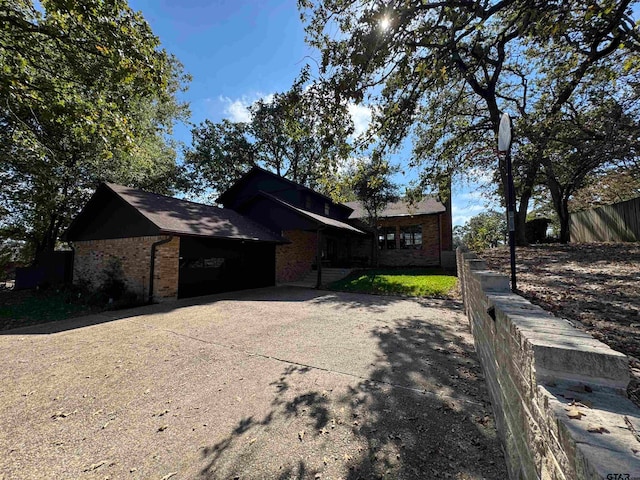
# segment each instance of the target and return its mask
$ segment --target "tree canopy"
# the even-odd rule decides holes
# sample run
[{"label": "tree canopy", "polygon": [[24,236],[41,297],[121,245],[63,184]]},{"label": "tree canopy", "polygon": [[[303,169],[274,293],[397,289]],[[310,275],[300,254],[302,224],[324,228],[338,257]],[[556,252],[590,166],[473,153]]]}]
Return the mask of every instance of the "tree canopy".
[{"label": "tree canopy", "polygon": [[[377,105],[371,128],[387,148],[397,148],[409,136],[414,135],[414,153],[412,164],[422,166],[424,182],[441,181],[442,177],[453,174],[464,175],[480,171],[493,171],[504,195],[506,180],[506,165],[495,156],[495,142],[501,111],[509,110],[516,119],[515,171],[518,202],[518,230],[523,235],[527,208],[535,186],[542,181],[548,188],[556,179],[557,164],[565,161],[565,155],[555,154],[564,135],[572,129],[572,108],[583,98],[596,98],[603,85],[608,92],[625,91],[633,82],[638,69],[639,38],[630,8],[637,2],[604,0],[545,2],[527,0],[415,2],[373,2],[357,0],[299,0],[309,42],[322,51],[321,72],[336,91],[348,98]],[[581,135],[580,151],[586,144],[607,143],[596,131],[592,136]],[[553,202],[560,211],[563,202]]]},{"label": "tree canopy", "polygon": [[175,145],[167,139],[175,121],[188,117],[188,108],[175,98],[188,81],[179,62],[164,50],[141,14],[132,11],[125,0],[69,2],[62,0],[43,0],[36,3],[29,0],[2,0],[0,4],[0,93],[0,176],[3,186],[0,196],[0,208],[3,212],[0,228],[1,236],[26,241],[34,251],[52,250],[59,236],[99,182],[106,180],[163,192],[170,192],[177,178]]},{"label": "tree canopy", "polygon": [[206,120],[192,130],[193,146],[186,152],[185,162],[193,182],[191,189],[194,193],[214,194],[223,191],[255,164],[288,179],[328,194],[332,194],[332,182],[339,166],[351,153],[349,137],[353,132],[353,124],[348,112],[346,101],[335,99],[332,92],[320,84],[309,81],[308,71],[304,70],[290,90],[256,101],[249,109],[251,120],[246,123],[235,123],[227,120],[217,123]]},{"label": "tree canopy", "polygon": [[506,244],[507,234],[507,224],[504,215],[491,209],[490,211],[481,213],[471,218],[462,226],[455,227],[454,234],[457,238],[458,242],[465,245],[471,250],[480,251]]}]

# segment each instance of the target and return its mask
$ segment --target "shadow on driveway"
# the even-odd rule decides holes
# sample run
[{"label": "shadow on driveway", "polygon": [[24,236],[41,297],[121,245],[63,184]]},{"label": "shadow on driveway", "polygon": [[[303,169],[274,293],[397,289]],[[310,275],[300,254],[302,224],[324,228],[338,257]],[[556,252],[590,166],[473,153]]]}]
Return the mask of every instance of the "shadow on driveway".
[{"label": "shadow on driveway", "polygon": [[[411,318],[397,319],[374,328],[371,333],[375,338],[379,353],[369,376],[343,386],[306,388],[302,385],[318,383],[316,368],[303,365],[284,365],[280,378],[271,384],[272,394],[271,408],[263,416],[239,418],[236,426],[226,437],[202,449],[203,466],[198,473],[201,479],[256,478],[302,479],[341,478],[350,479],[500,479],[507,478],[501,447],[496,435],[485,385],[466,326],[449,318],[437,323]],[[338,299],[326,294],[311,301],[326,304],[335,303],[336,308],[366,308],[377,311],[394,299],[364,298],[351,299],[340,294]]]},{"label": "shadow on driveway", "polygon": [[[275,479],[504,479],[507,473],[488,404],[488,397],[467,324],[455,303],[288,288],[270,288],[204,297],[81,318],[5,332],[0,344],[8,366],[0,376],[7,388],[1,407],[0,456],[8,451],[8,478],[37,478],[38,465],[46,465],[56,478]],[[17,471],[24,477],[10,477]]]}]

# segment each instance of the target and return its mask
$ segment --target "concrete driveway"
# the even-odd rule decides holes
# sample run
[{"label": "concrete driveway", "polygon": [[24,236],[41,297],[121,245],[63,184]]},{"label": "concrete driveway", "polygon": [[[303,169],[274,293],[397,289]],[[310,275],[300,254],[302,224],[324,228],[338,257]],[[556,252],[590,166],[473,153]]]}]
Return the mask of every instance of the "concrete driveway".
[{"label": "concrete driveway", "polygon": [[455,304],[279,287],[205,297],[82,318],[20,330],[0,332],[0,479],[198,479],[328,479],[411,478],[506,479],[504,463],[493,425],[488,399],[465,318]]}]

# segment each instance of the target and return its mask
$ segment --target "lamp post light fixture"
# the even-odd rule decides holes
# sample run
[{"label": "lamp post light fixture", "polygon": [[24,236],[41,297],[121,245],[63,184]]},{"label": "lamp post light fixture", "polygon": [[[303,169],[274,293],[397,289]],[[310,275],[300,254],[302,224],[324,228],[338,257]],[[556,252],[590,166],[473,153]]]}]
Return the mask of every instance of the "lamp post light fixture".
[{"label": "lamp post light fixture", "polygon": [[502,116],[499,126],[498,137],[498,155],[504,154],[507,171],[507,214],[510,257],[511,279],[511,288],[512,292],[517,292],[515,252],[515,195],[512,170],[511,152],[512,138],[512,122],[509,114],[505,112]]}]

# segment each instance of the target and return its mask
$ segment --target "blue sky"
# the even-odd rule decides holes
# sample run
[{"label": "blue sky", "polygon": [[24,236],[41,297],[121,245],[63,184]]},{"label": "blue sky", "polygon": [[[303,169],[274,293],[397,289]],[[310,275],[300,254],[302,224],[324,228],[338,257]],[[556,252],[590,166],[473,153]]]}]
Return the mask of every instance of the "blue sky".
[{"label": "blue sky", "polygon": [[[190,103],[192,114],[191,123],[198,124],[207,118],[215,123],[227,118],[238,121],[246,118],[246,107],[259,98],[288,89],[304,65],[319,60],[319,53],[305,43],[303,26],[294,0],[129,0],[131,8],[141,11],[166,50],[174,54],[182,63],[192,79],[189,89],[182,97]],[[485,209],[484,202],[476,191],[454,186],[453,207],[454,224],[462,224],[470,217]],[[353,106],[352,113],[357,130],[367,127],[368,113],[366,108]],[[190,126],[180,125],[175,131],[174,137],[188,146],[191,142]],[[408,183],[417,174],[405,168],[405,176],[395,179],[400,183]],[[397,157],[401,163],[408,162],[410,151],[406,150]]]}]

